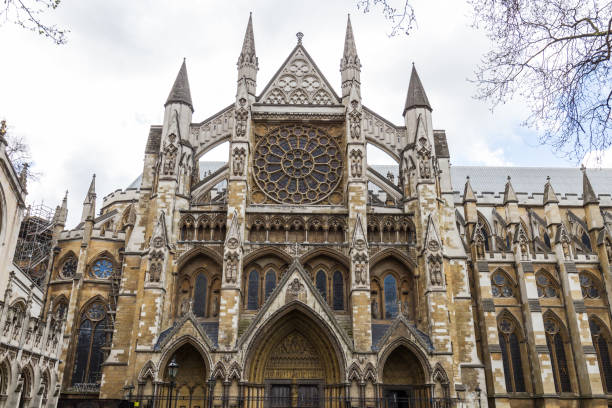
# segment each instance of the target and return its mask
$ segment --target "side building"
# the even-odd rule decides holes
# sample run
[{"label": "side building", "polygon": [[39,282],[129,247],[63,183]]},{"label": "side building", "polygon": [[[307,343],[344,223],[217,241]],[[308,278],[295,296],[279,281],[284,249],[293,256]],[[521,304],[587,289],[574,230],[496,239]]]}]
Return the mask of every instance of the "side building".
[{"label": "side building", "polygon": [[[61,381],[61,376],[58,370],[64,323],[63,311],[53,314],[44,314],[45,293],[44,286],[48,263],[41,262],[37,268],[23,269],[15,256],[18,244],[22,244],[20,234],[24,217],[27,211],[25,206],[26,186],[26,169],[20,174],[16,173],[6,151],[6,124],[3,120],[0,129],[0,407],[52,408],[57,406]],[[51,228],[57,222],[61,225],[61,210],[58,206],[52,224],[48,223],[45,228]],[[48,258],[48,246],[42,252],[44,258]],[[55,231],[63,229],[63,225]]]}]

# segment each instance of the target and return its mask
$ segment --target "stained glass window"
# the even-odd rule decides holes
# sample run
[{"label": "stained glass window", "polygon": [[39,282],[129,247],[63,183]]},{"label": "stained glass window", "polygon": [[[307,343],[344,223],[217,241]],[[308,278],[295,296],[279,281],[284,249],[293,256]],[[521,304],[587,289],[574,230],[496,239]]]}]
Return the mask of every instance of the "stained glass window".
[{"label": "stained glass window", "polygon": [[199,273],[196,278],[195,287],[193,297],[193,311],[195,315],[201,317],[205,317],[205,311],[207,296],[207,276],[203,273]]},{"label": "stained glass window", "polygon": [[62,277],[67,278],[73,278],[76,273],[78,261],[77,261],[76,257],[72,256],[69,256],[64,262],[62,266],[62,271],[61,273]]},{"label": "stained glass window", "polygon": [[504,317],[499,324],[499,341],[502,354],[502,358],[507,392],[525,392],[525,385],[522,366],[522,359],[519,339],[516,333],[517,329],[512,321]]},{"label": "stained glass window", "polygon": [[600,296],[599,288],[594,278],[590,275],[586,273],[580,273],[579,277],[581,288],[582,294],[584,298],[599,298]]},{"label": "stained glass window", "polygon": [[556,392],[571,392],[571,385],[563,340],[561,336],[559,324],[554,320],[549,318],[544,321],[544,326],[546,334],[546,340],[550,355],[554,377],[555,386]]},{"label": "stained glass window", "polygon": [[319,291],[325,300],[327,300],[327,277],[324,271],[320,269],[317,273],[316,278],[316,286]]},{"label": "stained glass window", "polygon": [[595,346],[599,364],[599,368],[602,379],[603,385],[607,393],[612,393],[612,360],[610,354],[610,339],[606,334],[600,324],[592,318],[589,320],[593,345]]},{"label": "stained glass window", "polygon": [[389,274],[384,279],[384,291],[385,313],[385,319],[392,319],[396,317],[398,312],[398,300],[397,285],[396,280],[393,276]]},{"label": "stained glass window", "polygon": [[104,279],[110,277],[113,271],[113,265],[111,261],[107,259],[98,259],[94,264],[92,268],[93,273],[96,277]]},{"label": "stained glass window", "polygon": [[340,182],[342,175],[342,157],[340,147],[336,141],[321,129],[306,125],[288,125],[273,129],[258,142],[255,148],[253,167],[255,181],[262,191],[274,202],[296,204],[309,204],[318,202],[329,196]]},{"label": "stained glass window", "polygon": [[581,241],[590,253],[592,250],[590,239],[587,233],[583,231],[581,237]]},{"label": "stained glass window", "polygon": [[342,273],[339,271],[335,271],[333,277],[333,310],[344,310],[344,285]]},{"label": "stained glass window", "polygon": [[498,271],[493,274],[491,281],[492,285],[491,287],[493,296],[496,297],[507,297],[505,298],[513,297],[514,295],[513,285],[505,273]]},{"label": "stained glass window", "polygon": [[273,270],[269,270],[266,275],[265,284],[265,299],[267,300],[268,298],[274,290],[276,286],[276,275],[274,271]]},{"label": "stained glass window", "polygon": [[552,298],[558,297],[559,293],[557,287],[553,282],[551,278],[545,273],[541,272],[536,274],[536,283],[539,297]]},{"label": "stained glass window", "polygon": [[72,379],[72,384],[81,383],[99,383],[101,378],[101,365],[104,358],[103,347],[106,342],[106,314],[104,305],[100,303],[94,303],[82,316],[78,333]]},{"label": "stained glass window", "polygon": [[259,305],[259,274],[257,270],[252,270],[249,275],[248,283],[248,287],[247,310],[257,310]]}]

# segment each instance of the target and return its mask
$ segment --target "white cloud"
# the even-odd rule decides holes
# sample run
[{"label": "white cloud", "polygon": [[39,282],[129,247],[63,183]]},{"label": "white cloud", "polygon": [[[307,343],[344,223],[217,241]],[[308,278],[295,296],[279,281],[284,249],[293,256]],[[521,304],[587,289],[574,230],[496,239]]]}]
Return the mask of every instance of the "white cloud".
[{"label": "white cloud", "polygon": [[182,60],[186,56],[195,112],[193,121],[201,121],[231,103],[235,97],[236,64],[249,12],[253,12],[256,47],[259,59],[258,90],[262,89],[295,45],[295,32],[305,33],[304,45],[337,91],[340,87],[339,63],[342,51],[347,12],[351,12],[358,50],[362,63],[362,92],[365,105],[397,124],[403,124],[402,112],[412,61],[416,65],[434,109],[433,118],[435,129],[446,128],[453,163],[506,164],[513,160],[504,144],[522,142],[515,130],[524,116],[521,104],[508,104],[492,115],[484,104],[470,99],[475,89],[466,81],[488,44],[486,37],[469,28],[468,9],[464,2],[455,0],[417,1],[418,29],[409,36],[387,37],[390,26],[376,9],[366,16],[357,11],[353,0],[337,1],[312,0],[308,2],[246,1],[216,2],[153,0],[143,3],[118,0],[64,1],[56,12],[57,23],[70,29],[68,45],[58,47],[42,38],[9,25],[0,28],[0,45],[3,51],[3,74],[0,78],[0,116],[7,119],[14,132],[25,136],[31,145],[37,171],[43,172],[42,180],[30,186],[28,201],[44,201],[52,207],[61,200],[64,190],[69,189],[69,227],[78,223],[82,203],[92,174],[96,172],[98,198],[127,185],[142,171],[142,159],[149,125],[161,123],[164,103]]}]

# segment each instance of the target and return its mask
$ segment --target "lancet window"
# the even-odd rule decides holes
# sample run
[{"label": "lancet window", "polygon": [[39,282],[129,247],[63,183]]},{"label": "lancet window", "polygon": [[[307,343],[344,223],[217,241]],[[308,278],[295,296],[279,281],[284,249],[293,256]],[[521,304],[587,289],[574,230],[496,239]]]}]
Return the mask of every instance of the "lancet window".
[{"label": "lancet window", "polygon": [[394,276],[389,273],[384,279],[384,296],[385,318],[388,319],[392,319],[397,316],[399,307],[398,302],[398,291],[397,282]]},{"label": "lancet window", "polygon": [[564,341],[562,337],[560,324],[554,318],[547,318],[544,322],[544,326],[546,334],[546,340],[550,355],[553,371],[555,383],[556,392],[571,392],[571,385],[568,364],[566,357]]},{"label": "lancet window", "polygon": [[344,310],[344,279],[342,273],[339,271],[335,271],[333,275],[333,310]]},{"label": "lancet window", "polygon": [[327,276],[324,270],[319,270],[316,275],[315,280],[315,285],[325,300],[327,301]]},{"label": "lancet window", "polygon": [[77,343],[74,360],[74,365],[72,377],[72,384],[83,383],[99,383],[101,378],[101,365],[104,359],[103,348],[106,342],[106,338],[107,316],[104,304],[100,302],[95,302],[82,314],[77,337]]},{"label": "lancet window", "polygon": [[522,358],[520,344],[519,332],[518,328],[512,320],[504,316],[499,322],[498,330],[499,334],[499,340],[502,356],[506,388],[507,392],[526,392],[522,363]]},{"label": "lancet window", "polygon": [[259,272],[256,270],[252,270],[249,275],[248,280],[247,306],[247,310],[257,310],[259,306]]},{"label": "lancet window", "polygon": [[599,366],[600,374],[602,378],[602,383],[606,393],[612,393],[612,357],[610,353],[612,350],[612,340],[610,337],[609,333],[603,325],[592,316],[589,320],[592,339],[593,344],[596,350]]},{"label": "lancet window", "polygon": [[276,286],[276,274],[274,270],[270,270],[266,273],[265,282],[265,300],[267,300],[274,290]]},{"label": "lancet window", "polygon": [[199,273],[196,278],[195,282],[195,286],[193,296],[193,312],[196,316],[201,317],[205,317],[206,312],[207,296],[207,276],[203,273]]}]

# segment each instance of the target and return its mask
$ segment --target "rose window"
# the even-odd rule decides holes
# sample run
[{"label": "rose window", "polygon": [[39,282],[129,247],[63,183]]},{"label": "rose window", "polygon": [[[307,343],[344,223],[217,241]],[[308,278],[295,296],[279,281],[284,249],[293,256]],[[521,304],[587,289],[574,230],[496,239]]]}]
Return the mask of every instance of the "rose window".
[{"label": "rose window", "polygon": [[109,260],[105,259],[100,259],[94,263],[92,270],[94,275],[99,278],[106,278],[110,277],[113,271],[113,265]]},{"label": "rose window", "polygon": [[273,129],[256,145],[254,159],[254,176],[257,184],[269,198],[279,203],[300,204],[310,204],[318,202],[329,196],[339,183],[342,175],[341,155],[338,143],[326,133],[320,129],[306,125],[292,125]]}]

